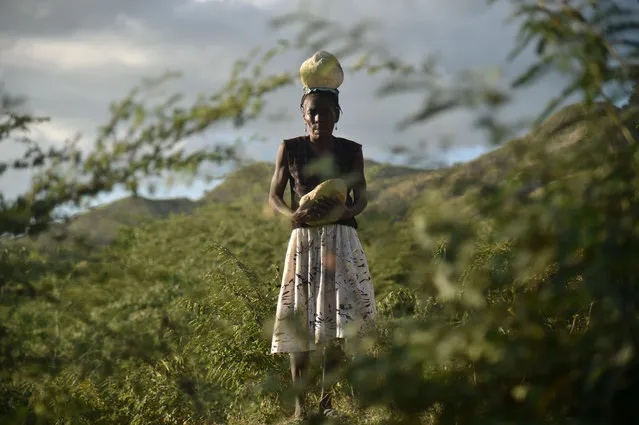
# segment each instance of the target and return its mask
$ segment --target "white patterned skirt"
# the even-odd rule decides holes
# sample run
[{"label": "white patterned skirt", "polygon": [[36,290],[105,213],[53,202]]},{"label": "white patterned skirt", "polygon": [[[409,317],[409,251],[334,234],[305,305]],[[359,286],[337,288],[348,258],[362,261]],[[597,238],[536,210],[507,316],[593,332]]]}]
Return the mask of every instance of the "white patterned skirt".
[{"label": "white patterned skirt", "polygon": [[315,228],[297,228],[292,231],[287,250],[277,307],[271,349],[271,353],[295,353],[315,350],[317,345],[322,345],[336,338],[351,338],[360,334],[371,324],[376,312],[374,291],[367,261],[355,227],[333,224]]}]

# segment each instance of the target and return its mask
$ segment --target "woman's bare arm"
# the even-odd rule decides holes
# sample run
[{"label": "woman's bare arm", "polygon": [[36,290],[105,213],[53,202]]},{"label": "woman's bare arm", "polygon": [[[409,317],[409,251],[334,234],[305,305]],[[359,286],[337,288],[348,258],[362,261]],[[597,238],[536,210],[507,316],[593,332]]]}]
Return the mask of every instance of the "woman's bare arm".
[{"label": "woman's bare arm", "polygon": [[364,160],[361,148],[355,158],[353,171],[356,182],[353,186],[353,198],[354,202],[352,206],[346,210],[341,219],[346,219],[354,217],[361,213],[366,207],[368,202],[367,195],[367,186],[364,171]]},{"label": "woman's bare arm", "polygon": [[291,208],[285,204],[283,197],[290,175],[286,153],[285,143],[283,141],[279,147],[276,160],[275,169],[271,182],[269,196],[269,204],[278,212],[288,218],[292,217],[293,212]]}]

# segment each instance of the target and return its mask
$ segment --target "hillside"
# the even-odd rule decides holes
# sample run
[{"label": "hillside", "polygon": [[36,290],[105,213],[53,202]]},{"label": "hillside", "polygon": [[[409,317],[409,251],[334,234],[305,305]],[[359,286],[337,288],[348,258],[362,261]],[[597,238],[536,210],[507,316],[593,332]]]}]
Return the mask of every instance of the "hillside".
[{"label": "hillside", "polygon": [[[605,122],[592,117],[589,123],[569,124],[581,112],[578,104],[556,113],[538,130],[467,163],[441,170],[419,170],[367,162],[371,205],[359,218],[359,234],[370,266],[380,317],[374,358],[364,360],[357,400],[373,397],[375,406],[356,407],[349,388],[339,387],[337,407],[352,414],[354,425],[379,425],[393,423],[392,397],[404,397],[409,407],[427,398],[450,397],[455,411],[460,395],[478,400],[468,418],[480,415],[487,402],[495,403],[497,413],[513,406],[512,388],[525,382],[545,397],[555,381],[569,382],[549,396],[580,406],[587,374],[596,358],[617,358],[625,339],[609,349],[598,344],[611,344],[609,336],[635,323],[596,306],[589,288],[595,288],[613,304],[621,298],[607,275],[613,260],[623,264],[616,273],[634,274],[636,244],[626,249],[632,232],[610,251],[597,240],[607,199],[584,213],[583,185],[561,186],[561,197],[535,204],[531,196],[559,182],[598,173],[603,151],[617,148],[620,140]],[[115,241],[97,250],[74,251],[93,254],[90,262],[74,257],[46,257],[29,250],[4,250],[4,280],[6,308],[0,311],[0,328],[21,380],[2,393],[11,405],[43,408],[63,399],[63,407],[51,414],[57,422],[84,423],[163,423],[275,424],[290,414],[287,358],[269,355],[270,334],[290,225],[264,205],[272,164],[256,163],[237,171],[200,201],[124,199],[75,218],[70,228],[92,236],[94,242],[105,243],[125,223]],[[558,257],[571,272],[540,291],[535,284],[548,282],[546,272]],[[511,227],[527,226],[529,240],[514,248],[510,247]],[[591,243],[590,257],[575,266],[574,251],[584,241]],[[557,246],[558,234],[566,246],[564,257],[539,255]],[[393,382],[376,388],[377,367],[384,367]],[[485,201],[493,202],[492,214],[505,222],[501,226],[481,208]],[[426,416],[415,423],[426,425],[438,424]],[[34,365],[39,365],[50,374],[33,374]],[[379,388],[386,391],[386,399],[375,398]],[[24,381],[38,390],[24,393]],[[529,411],[535,411],[539,398],[534,398]],[[443,258],[452,261],[438,270]],[[579,239],[585,227],[588,238]],[[590,392],[598,397],[599,386]]]},{"label": "hillside", "polygon": [[540,127],[518,139],[512,140],[502,146],[471,161],[456,166],[443,173],[439,184],[445,187],[454,196],[459,195],[472,187],[477,188],[501,184],[505,179],[519,177],[524,170],[539,174],[556,163],[586,152],[588,156],[595,155],[601,149],[607,149],[614,142],[606,131],[610,124],[606,122],[604,103],[600,104],[589,117],[585,116],[586,110],[583,104],[578,103],[567,106],[548,117]]},{"label": "hillside", "polygon": [[[151,220],[164,219],[173,214],[192,214],[195,209],[207,204],[239,205],[256,204],[261,210],[266,201],[274,165],[267,162],[258,162],[246,166],[233,172],[220,184],[196,201],[192,201],[186,198],[157,200],[140,197],[130,197],[97,207],[85,213],[75,216],[68,225],[59,225],[38,238],[39,244],[48,245],[67,236],[82,240],[91,245],[104,245],[112,241],[121,227],[137,225]],[[414,198],[420,189],[420,182],[431,180],[438,172],[378,163],[368,159],[365,164],[371,202],[369,209],[387,214],[396,214],[405,212],[409,201]]]},{"label": "hillside", "polygon": [[141,197],[128,197],[113,202],[93,208],[89,211],[72,217],[69,223],[55,226],[52,230],[40,236],[37,242],[46,245],[69,236],[79,239],[90,245],[104,245],[112,241],[123,226],[132,226],[154,220],[165,219],[174,214],[190,214],[199,204],[187,198],[165,199],[152,200]]}]

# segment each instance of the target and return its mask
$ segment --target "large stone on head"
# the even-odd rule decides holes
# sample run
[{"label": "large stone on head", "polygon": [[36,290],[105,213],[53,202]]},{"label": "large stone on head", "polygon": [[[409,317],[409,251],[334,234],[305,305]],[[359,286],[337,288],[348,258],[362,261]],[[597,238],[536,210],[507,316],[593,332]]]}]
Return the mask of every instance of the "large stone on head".
[{"label": "large stone on head", "polygon": [[344,77],[344,73],[338,59],[331,53],[324,51],[319,51],[303,62],[300,68],[300,78],[302,83],[305,88],[323,88],[336,89],[342,84]]}]

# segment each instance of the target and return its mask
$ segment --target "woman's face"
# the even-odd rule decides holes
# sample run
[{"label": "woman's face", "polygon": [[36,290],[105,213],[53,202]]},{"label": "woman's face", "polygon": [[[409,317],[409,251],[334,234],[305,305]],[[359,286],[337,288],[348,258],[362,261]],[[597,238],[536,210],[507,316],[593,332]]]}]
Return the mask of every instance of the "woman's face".
[{"label": "woman's face", "polygon": [[329,98],[312,94],[306,97],[303,104],[303,117],[311,138],[315,140],[332,135],[333,130],[338,118],[336,107],[334,102]]}]

